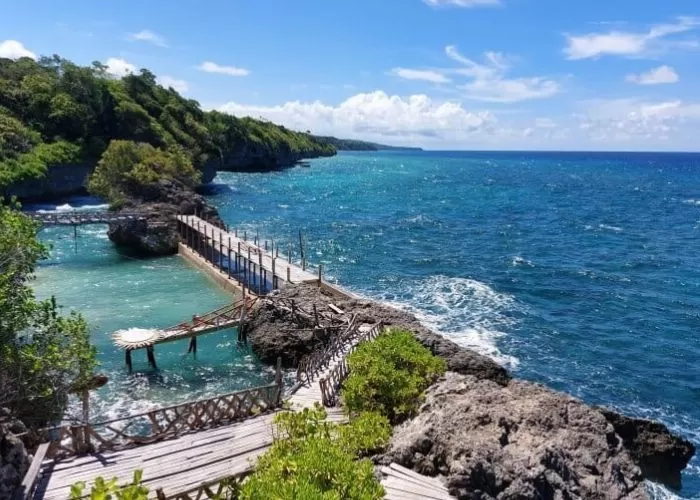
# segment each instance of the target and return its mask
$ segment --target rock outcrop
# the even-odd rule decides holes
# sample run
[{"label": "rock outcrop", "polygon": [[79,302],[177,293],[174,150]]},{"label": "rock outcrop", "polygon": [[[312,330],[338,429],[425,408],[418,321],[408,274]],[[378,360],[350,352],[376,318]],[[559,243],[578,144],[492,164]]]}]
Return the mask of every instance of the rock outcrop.
[{"label": "rock outcrop", "polygon": [[687,440],[672,434],[666,426],[660,423],[642,419],[627,417],[608,409],[599,409],[606,419],[610,422],[634,461],[640,468],[645,478],[662,483],[674,489],[681,489],[681,473],[695,453],[695,446]]},{"label": "rock outcrop", "polygon": [[14,492],[21,483],[30,465],[30,458],[21,439],[17,435],[26,432],[25,426],[19,421],[11,418],[9,410],[0,408],[0,499],[8,499],[12,498]]},{"label": "rock outcrop", "polygon": [[415,418],[396,428],[388,451],[380,460],[385,463],[394,462],[429,476],[440,475],[445,477],[451,493],[461,499],[645,499],[642,473],[603,414],[575,399],[532,383],[514,380],[505,387],[489,380],[448,372],[445,378],[428,390],[424,404]]},{"label": "rock outcrop", "polygon": [[244,171],[255,172],[275,170],[293,166],[301,160],[315,158],[322,156],[331,156],[335,155],[335,151],[325,154],[321,151],[293,151],[283,143],[276,149],[271,149],[267,145],[254,142],[248,141],[239,144],[237,148],[226,153],[217,164],[217,169],[227,171]]},{"label": "rock outcrop", "polygon": [[[369,300],[337,297],[329,291],[314,284],[301,284],[287,287],[280,291],[278,297],[290,300],[305,309],[312,310],[315,304],[318,311],[327,311],[330,302],[339,307],[348,314],[357,314],[358,322],[373,324],[381,320],[386,326],[402,327],[412,331],[418,340],[436,355],[445,359],[449,370],[495,381],[500,384],[507,384],[510,377],[505,369],[487,357],[461,346],[422,326],[415,316],[407,312]],[[288,315],[271,304],[257,308],[249,323],[248,337],[254,351],[263,361],[272,363],[279,355],[286,366],[295,366],[301,358],[327,339],[322,332],[300,331],[291,331],[305,326],[291,323]]]},{"label": "rock outcrop", "polygon": [[66,165],[56,165],[48,169],[44,177],[37,179],[29,179],[14,183],[3,190],[2,195],[7,198],[14,196],[23,201],[43,201],[86,193],[85,185],[87,177],[94,171],[94,164],[68,164]]},{"label": "rock outcrop", "polygon": [[162,180],[155,184],[140,187],[134,198],[123,206],[122,210],[143,215],[143,219],[123,221],[109,225],[108,235],[112,243],[140,256],[157,256],[173,254],[177,252],[179,237],[175,216],[179,214],[185,215],[198,214],[223,227],[216,210],[208,205],[203,197],[195,193],[178,181],[170,180]]}]

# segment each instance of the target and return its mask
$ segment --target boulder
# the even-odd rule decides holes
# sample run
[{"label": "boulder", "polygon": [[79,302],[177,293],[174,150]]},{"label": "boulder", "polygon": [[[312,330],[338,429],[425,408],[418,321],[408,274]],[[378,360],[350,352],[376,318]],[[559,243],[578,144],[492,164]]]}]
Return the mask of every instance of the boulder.
[{"label": "boulder", "polygon": [[610,422],[634,461],[641,469],[643,475],[648,479],[662,483],[674,489],[681,489],[681,473],[695,453],[695,446],[687,440],[672,434],[666,426],[658,422],[624,416],[609,409],[600,408],[601,413]]},{"label": "boulder", "polygon": [[600,412],[567,395],[558,393],[536,384],[514,380],[504,387],[494,381],[448,372],[444,378],[427,391],[425,402],[416,417],[396,428],[388,450],[379,461],[383,463],[395,462],[427,476],[445,476],[450,493],[461,499],[625,499],[647,499],[641,471],[623,445],[612,426]]},{"label": "boulder", "polygon": [[26,431],[25,426],[19,421],[10,417],[9,411],[0,408],[0,499],[10,499],[16,489],[20,484],[30,465],[30,458],[21,439],[16,435]]}]

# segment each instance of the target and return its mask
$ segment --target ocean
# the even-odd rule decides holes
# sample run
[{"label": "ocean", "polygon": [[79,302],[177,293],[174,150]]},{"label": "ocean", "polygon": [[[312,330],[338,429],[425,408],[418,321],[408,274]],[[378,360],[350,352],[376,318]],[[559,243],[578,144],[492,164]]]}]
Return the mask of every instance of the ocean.
[{"label": "ocean", "polygon": [[[323,264],[325,277],[361,294],[413,311],[423,322],[459,343],[485,353],[507,366],[517,377],[540,382],[594,404],[610,406],[631,415],[658,420],[700,445],[700,341],[695,333],[700,327],[700,256],[696,247],[700,230],[700,154],[607,153],[401,152],[348,153],[310,161],[311,168],[298,167],[270,173],[219,173],[207,196],[228,224],[277,242],[298,244],[299,230],[306,236],[312,262]],[[79,228],[77,241],[68,228],[44,229],[41,237],[55,246],[50,260],[41,265],[35,285],[38,296],[54,294],[65,307],[81,310],[89,320],[109,384],[92,397],[97,416],[112,417],[155,406],[266,383],[274,374],[229,332],[203,337],[196,360],[185,354],[187,342],[158,347],[159,372],[148,369],[145,360],[135,357],[136,376],[126,375],[122,353],[112,347],[108,333],[121,328],[166,326],[226,303],[227,296],[208,279],[177,257],[139,261],[117,253],[106,238],[106,227]],[[681,493],[650,485],[654,498],[700,498],[700,460],[694,459],[684,474]],[[73,207],[100,202],[86,199],[68,201]]]}]

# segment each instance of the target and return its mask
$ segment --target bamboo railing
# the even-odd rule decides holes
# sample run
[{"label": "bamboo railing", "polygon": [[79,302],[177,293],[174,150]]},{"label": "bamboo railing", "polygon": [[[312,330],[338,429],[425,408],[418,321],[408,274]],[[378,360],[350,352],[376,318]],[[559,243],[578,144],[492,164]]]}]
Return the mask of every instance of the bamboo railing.
[{"label": "bamboo railing", "polygon": [[331,362],[341,355],[346,345],[354,341],[359,334],[358,326],[355,315],[353,315],[345,329],[331,336],[329,341],[319,348],[302,358],[299,363],[296,376],[297,383],[311,383],[322,370],[329,366]]},{"label": "bamboo railing", "polygon": [[172,438],[193,431],[221,425],[259,415],[280,407],[282,402],[282,380],[279,364],[275,384],[259,387],[205,399],[153,410],[119,419],[96,423],[61,426],[42,430],[41,434],[52,443],[46,456],[54,458],[62,458],[89,453],[116,450]]},{"label": "bamboo railing", "polygon": [[354,351],[360,344],[374,340],[383,333],[384,329],[383,323],[379,322],[369,330],[359,335],[357,342],[352,345],[349,350],[327,375],[319,380],[323,405],[327,407],[334,406],[337,402],[338,395],[340,391],[342,384],[349,375],[350,369],[347,360],[348,355]]}]

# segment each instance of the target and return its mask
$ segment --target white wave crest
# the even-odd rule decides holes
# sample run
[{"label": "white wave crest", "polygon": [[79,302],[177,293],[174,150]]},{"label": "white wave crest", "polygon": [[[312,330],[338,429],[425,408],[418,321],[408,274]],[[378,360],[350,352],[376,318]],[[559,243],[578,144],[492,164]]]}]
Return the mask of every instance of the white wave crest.
[{"label": "white wave crest", "polygon": [[683,200],[683,203],[692,205],[696,205],[700,206],[700,199],[686,199],[688,200]]},{"label": "white wave crest", "polygon": [[506,335],[502,330],[515,322],[507,313],[517,307],[513,297],[497,292],[484,283],[472,279],[441,276],[433,276],[410,286],[408,293],[410,297],[405,302],[401,299],[385,301],[412,313],[425,325],[437,331],[461,345],[472,349],[493,359],[503,365],[513,368],[518,364],[517,358],[502,353],[497,346],[497,340]]},{"label": "white wave crest", "polygon": [[599,224],[599,228],[616,232],[622,232],[623,230],[623,228],[615,226],[604,224]]},{"label": "white wave crest", "polygon": [[529,260],[519,256],[515,256],[512,259],[511,265],[515,267],[519,266],[530,267],[535,267],[533,262]]},{"label": "white wave crest", "polygon": [[67,203],[66,204],[58,205],[53,208],[45,208],[37,210],[37,212],[42,213],[54,213],[77,212],[83,211],[106,210],[109,208],[109,204],[82,205],[78,206],[73,206]]}]

